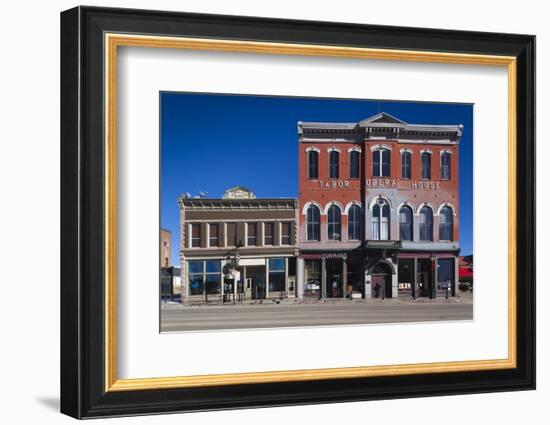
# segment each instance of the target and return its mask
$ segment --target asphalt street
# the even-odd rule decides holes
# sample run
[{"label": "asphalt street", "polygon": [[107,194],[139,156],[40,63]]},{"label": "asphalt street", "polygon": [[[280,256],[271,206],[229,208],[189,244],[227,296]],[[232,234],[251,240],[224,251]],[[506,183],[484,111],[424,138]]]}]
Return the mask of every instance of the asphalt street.
[{"label": "asphalt street", "polygon": [[462,320],[473,320],[473,304],[469,302],[441,302],[431,303],[414,302],[406,303],[381,301],[368,303],[302,304],[225,305],[203,306],[190,306],[170,305],[161,307],[161,331],[184,331],[261,328],[290,327],[386,323]]}]

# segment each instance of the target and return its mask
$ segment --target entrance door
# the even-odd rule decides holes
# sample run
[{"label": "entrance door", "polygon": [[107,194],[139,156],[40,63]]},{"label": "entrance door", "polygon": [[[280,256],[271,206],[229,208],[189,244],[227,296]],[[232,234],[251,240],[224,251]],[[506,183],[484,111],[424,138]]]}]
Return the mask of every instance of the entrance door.
[{"label": "entrance door", "polygon": [[383,296],[386,298],[392,298],[392,278],[391,271],[386,263],[379,263],[371,270],[371,278],[372,296],[376,298],[380,298]]}]

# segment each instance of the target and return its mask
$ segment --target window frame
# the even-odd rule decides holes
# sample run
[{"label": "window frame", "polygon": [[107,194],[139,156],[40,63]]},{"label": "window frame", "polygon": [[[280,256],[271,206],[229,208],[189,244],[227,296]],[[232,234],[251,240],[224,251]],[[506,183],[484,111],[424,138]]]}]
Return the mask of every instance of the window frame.
[{"label": "window frame", "polygon": [[[432,176],[431,170],[432,166],[432,153],[427,151],[422,151],[421,154],[421,180],[431,180]],[[425,169],[424,158],[428,158],[427,177],[425,175]]]},{"label": "window frame", "polygon": [[[373,177],[391,177],[391,150],[386,147],[379,147],[372,150],[371,155],[372,165],[371,169]],[[387,174],[384,173],[384,164],[387,164]],[[378,161],[375,161],[375,155],[377,152],[379,157]],[[387,154],[387,163],[384,162],[384,154]]]},{"label": "window frame", "polygon": [[[318,179],[319,177],[319,153],[317,150],[313,149],[309,149],[308,151],[307,149],[308,159],[308,179]],[[316,161],[312,162],[312,154],[316,155],[315,156],[315,160]],[[313,177],[312,173],[312,167],[314,168],[315,174]]]},{"label": "window frame", "polygon": [[[412,153],[409,151],[403,151],[401,154],[401,179],[404,180],[411,180],[412,178]],[[404,175],[404,170],[408,168],[408,177]],[[404,161],[407,157],[408,159],[408,164],[405,164]]]},{"label": "window frame", "polygon": [[[332,150],[329,150],[329,178],[332,179],[338,179],[339,177],[340,154],[338,150],[334,149],[330,149]],[[334,158],[336,158],[335,162]]]},{"label": "window frame", "polygon": [[[314,204],[310,204],[306,211],[306,241],[321,241],[321,210],[318,206]],[[314,211],[314,208],[318,214],[318,221],[310,222],[310,211]],[[310,231],[310,228],[312,228],[313,232]],[[315,237],[317,234],[317,238]],[[310,234],[313,233],[313,235]]]},{"label": "window frame", "polygon": [[[336,204],[332,204],[327,211],[327,239],[331,241],[342,241],[342,209]],[[335,219],[335,217],[332,217],[335,220],[331,220],[331,216],[331,211],[338,211],[338,220]],[[336,238],[333,237],[334,234],[338,234],[338,237]],[[330,231],[332,226],[333,228],[333,232]],[[337,233],[334,230],[339,230]]]},{"label": "window frame", "polygon": [[[360,166],[361,162],[361,155],[360,151],[353,149],[349,151],[349,178],[352,179],[359,179],[361,174]],[[357,168],[356,169],[356,176],[352,175],[352,172],[353,168]],[[356,160],[352,159],[356,157]],[[356,164],[353,163],[356,162]]]}]

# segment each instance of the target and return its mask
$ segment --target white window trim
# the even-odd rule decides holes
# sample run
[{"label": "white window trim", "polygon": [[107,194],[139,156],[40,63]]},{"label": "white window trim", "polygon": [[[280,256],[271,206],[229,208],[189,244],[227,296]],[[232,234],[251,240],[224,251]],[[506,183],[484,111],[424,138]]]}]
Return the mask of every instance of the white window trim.
[{"label": "white window trim", "polygon": [[350,209],[353,205],[357,205],[358,206],[362,209],[362,204],[358,201],[353,200],[353,201],[348,202],[348,203],[345,208],[343,213],[342,214],[347,216]]},{"label": "white window trim", "polygon": [[353,146],[353,147],[347,149],[348,154],[352,152],[357,152],[361,153],[362,152],[361,148],[357,146]]},{"label": "white window trim", "polygon": [[316,151],[314,152],[320,153],[320,149],[316,147],[309,147],[305,150],[307,153],[311,151]]},{"label": "white window trim", "polygon": [[386,149],[390,151],[392,151],[392,147],[390,145],[380,144],[375,144],[370,147],[370,151],[372,152],[376,150],[381,150]]},{"label": "white window trim", "polygon": [[453,213],[453,216],[456,216],[457,214],[455,206],[452,203],[448,202],[444,202],[438,207],[437,211],[437,215],[441,215],[441,211],[443,208],[444,207],[450,207]]},{"label": "white window trim", "polygon": [[328,211],[332,205],[335,205],[339,207],[341,215],[343,215],[344,208],[341,203],[340,203],[337,201],[331,201],[325,205],[324,214],[324,215],[328,215]]}]

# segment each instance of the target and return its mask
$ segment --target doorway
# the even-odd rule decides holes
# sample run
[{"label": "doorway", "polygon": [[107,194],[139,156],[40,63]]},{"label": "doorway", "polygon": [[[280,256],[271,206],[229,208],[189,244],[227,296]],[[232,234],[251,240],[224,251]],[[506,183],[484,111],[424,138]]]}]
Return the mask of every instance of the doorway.
[{"label": "doorway", "polygon": [[390,268],[387,264],[383,262],[378,262],[371,270],[371,276],[372,294],[374,298],[392,298],[392,273]]}]

